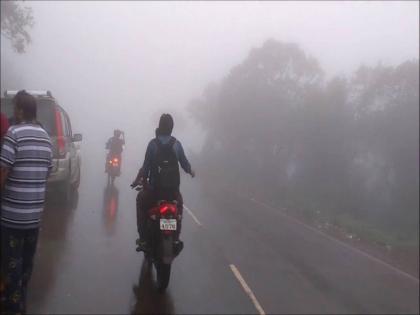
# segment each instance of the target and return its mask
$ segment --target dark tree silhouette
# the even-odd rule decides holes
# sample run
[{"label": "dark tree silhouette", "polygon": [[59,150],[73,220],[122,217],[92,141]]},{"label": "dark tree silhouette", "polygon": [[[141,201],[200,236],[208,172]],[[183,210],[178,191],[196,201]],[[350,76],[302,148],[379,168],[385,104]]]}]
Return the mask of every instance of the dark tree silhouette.
[{"label": "dark tree silhouette", "polygon": [[220,183],[224,182],[235,189],[251,191],[276,202],[293,204],[297,208],[304,208],[309,215],[321,211],[337,222],[358,222],[367,227],[380,230],[383,235],[390,236],[396,242],[413,241],[418,243],[419,191],[419,60],[406,62],[397,67],[360,67],[351,78],[334,78],[325,82],[322,70],[315,59],[307,55],[295,44],[268,40],[259,48],[253,49],[244,61],[232,69],[221,82],[210,84],[201,97],[190,102],[191,115],[208,131],[201,157],[203,171],[207,170],[208,177]]}]

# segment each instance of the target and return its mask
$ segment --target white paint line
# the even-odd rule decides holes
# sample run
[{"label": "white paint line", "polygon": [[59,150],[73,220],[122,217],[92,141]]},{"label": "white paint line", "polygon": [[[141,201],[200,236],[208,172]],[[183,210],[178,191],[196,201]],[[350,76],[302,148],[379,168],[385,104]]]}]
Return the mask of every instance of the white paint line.
[{"label": "white paint line", "polygon": [[192,218],[196,223],[198,226],[202,226],[201,222],[198,219],[190,209],[184,205],[183,208],[189,213]]},{"label": "white paint line", "polygon": [[279,214],[312,231],[323,236],[328,239],[357,253],[362,255],[367,258],[380,264],[401,275],[415,282],[419,283],[419,279],[414,276],[399,269],[367,253],[344,242],[332,237],[325,233],[294,218],[293,217],[279,211],[275,208],[253,198],[248,198],[248,199],[259,205],[267,208],[273,210],[278,211]]},{"label": "white paint line", "polygon": [[248,286],[246,282],[242,276],[237,268],[232,264],[229,265],[233,273],[241,285],[252,301],[255,307],[260,315],[265,315],[265,312],[253,293],[249,286]]}]

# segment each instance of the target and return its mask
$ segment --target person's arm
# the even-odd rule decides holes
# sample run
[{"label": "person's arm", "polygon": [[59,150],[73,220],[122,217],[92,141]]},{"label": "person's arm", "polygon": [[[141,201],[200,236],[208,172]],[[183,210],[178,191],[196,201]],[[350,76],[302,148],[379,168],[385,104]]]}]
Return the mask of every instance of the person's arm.
[{"label": "person's arm", "polygon": [[194,170],[192,170],[191,166],[187,158],[186,158],[184,150],[182,146],[181,142],[177,141],[176,144],[176,149],[178,157],[179,162],[184,171],[189,174],[193,177],[195,176],[195,174]]},{"label": "person's arm", "polygon": [[144,177],[143,168],[140,168],[135,179],[131,185],[132,187],[136,186],[136,185],[141,183]]},{"label": "person's arm", "polygon": [[16,157],[17,145],[17,141],[10,127],[3,140],[0,156],[0,188],[2,192],[9,173],[10,168],[14,165]]}]

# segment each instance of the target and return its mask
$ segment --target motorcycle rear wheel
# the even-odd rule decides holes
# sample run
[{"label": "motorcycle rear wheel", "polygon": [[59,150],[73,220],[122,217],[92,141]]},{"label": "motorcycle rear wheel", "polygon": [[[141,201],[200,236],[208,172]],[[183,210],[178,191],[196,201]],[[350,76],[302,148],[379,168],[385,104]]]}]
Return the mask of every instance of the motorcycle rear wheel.
[{"label": "motorcycle rear wheel", "polygon": [[157,263],[155,265],[157,277],[157,287],[160,292],[164,292],[168,286],[170,278],[171,268],[171,264]]}]

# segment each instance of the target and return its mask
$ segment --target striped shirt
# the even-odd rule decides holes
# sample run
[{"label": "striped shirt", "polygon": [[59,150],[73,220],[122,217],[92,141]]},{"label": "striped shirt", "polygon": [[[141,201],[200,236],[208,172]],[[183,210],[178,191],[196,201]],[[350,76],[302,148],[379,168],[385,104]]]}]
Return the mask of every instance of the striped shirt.
[{"label": "striped shirt", "polygon": [[11,126],[8,130],[3,140],[0,157],[0,166],[9,170],[4,189],[1,195],[1,225],[14,228],[23,229],[35,228],[39,227],[44,205],[47,178],[52,165],[52,151],[50,138],[46,131],[38,125],[26,123]]}]

